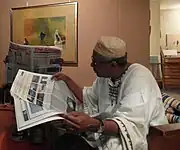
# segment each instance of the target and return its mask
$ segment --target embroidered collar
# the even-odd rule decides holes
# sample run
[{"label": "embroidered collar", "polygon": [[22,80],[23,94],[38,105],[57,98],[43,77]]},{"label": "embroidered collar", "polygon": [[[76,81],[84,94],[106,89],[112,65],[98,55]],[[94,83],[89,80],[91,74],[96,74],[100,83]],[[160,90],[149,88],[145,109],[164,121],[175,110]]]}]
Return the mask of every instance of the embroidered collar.
[{"label": "embroidered collar", "polygon": [[120,83],[121,85],[122,79],[125,75],[129,69],[131,65],[132,64],[128,64],[124,71],[121,75],[120,78],[118,78],[114,83],[110,77],[108,83],[110,86],[118,86]]}]

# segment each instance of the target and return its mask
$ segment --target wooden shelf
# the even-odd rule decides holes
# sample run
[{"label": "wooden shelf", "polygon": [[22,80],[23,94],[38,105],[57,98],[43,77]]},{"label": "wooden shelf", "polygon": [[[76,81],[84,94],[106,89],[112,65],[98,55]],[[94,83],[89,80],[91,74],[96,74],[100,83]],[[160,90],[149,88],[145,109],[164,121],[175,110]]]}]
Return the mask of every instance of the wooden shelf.
[{"label": "wooden shelf", "polygon": [[162,66],[161,64],[162,69],[163,83],[163,87],[166,89],[176,89],[180,88],[180,57],[168,57],[164,56],[163,52],[161,50],[161,58]]}]

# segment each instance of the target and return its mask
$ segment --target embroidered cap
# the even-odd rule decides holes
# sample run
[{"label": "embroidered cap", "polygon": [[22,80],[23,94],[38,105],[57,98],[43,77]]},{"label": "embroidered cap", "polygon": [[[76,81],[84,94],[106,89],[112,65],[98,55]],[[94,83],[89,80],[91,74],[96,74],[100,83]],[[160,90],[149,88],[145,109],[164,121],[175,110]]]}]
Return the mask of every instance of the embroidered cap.
[{"label": "embroidered cap", "polygon": [[95,46],[94,51],[95,51],[101,55],[105,57],[114,58],[118,58],[123,57],[125,56],[127,51],[126,50],[126,44],[123,40],[118,37],[110,36],[102,36],[97,42]]}]

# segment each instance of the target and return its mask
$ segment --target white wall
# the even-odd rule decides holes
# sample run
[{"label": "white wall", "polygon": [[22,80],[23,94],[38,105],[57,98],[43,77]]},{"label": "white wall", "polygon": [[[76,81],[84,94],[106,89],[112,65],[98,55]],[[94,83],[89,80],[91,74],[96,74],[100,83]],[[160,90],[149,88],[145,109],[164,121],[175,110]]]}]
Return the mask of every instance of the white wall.
[{"label": "white wall", "polygon": [[165,48],[166,40],[165,36],[167,35],[165,34],[180,34],[180,7],[179,9],[163,10],[160,11],[161,28],[162,36],[161,40],[161,44],[162,48]]},{"label": "white wall", "polygon": [[151,28],[150,43],[150,56],[159,56],[160,50],[160,1],[156,0],[151,0],[150,3],[151,18],[150,22]]}]

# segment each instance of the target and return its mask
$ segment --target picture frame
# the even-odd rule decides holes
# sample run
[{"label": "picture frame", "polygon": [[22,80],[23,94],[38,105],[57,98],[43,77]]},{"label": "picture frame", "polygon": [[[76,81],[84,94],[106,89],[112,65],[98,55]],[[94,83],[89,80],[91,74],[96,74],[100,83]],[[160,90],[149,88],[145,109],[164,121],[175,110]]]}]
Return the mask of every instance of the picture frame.
[{"label": "picture frame", "polygon": [[63,64],[65,66],[78,66],[78,31],[77,33],[78,27],[78,2],[66,2],[64,3],[56,3],[54,4],[40,5],[23,7],[11,8],[10,12],[11,28],[11,33],[10,37],[12,42],[20,44],[32,45],[53,46],[61,46],[62,50],[62,57],[64,61]]},{"label": "picture frame", "polygon": [[179,51],[178,47],[179,49],[180,35],[180,34],[166,34],[166,35],[165,39],[166,37],[165,41],[166,39],[165,43],[167,48],[170,49],[178,49],[178,51]]}]

